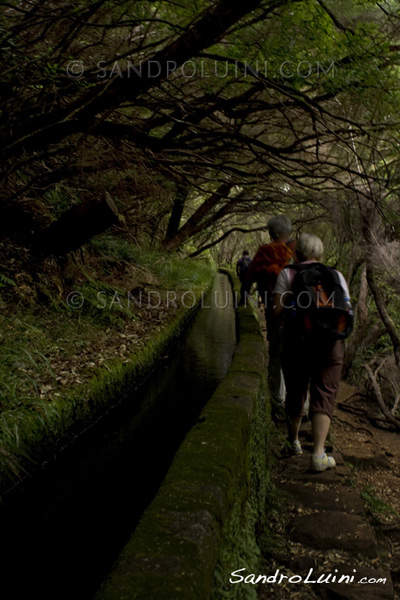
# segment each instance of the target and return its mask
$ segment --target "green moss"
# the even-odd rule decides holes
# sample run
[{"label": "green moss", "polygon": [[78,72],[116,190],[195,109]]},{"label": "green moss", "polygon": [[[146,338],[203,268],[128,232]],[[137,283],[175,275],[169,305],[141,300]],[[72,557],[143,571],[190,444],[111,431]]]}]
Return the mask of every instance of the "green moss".
[{"label": "green moss", "polygon": [[[122,399],[140,382],[163,355],[168,347],[178,338],[198,307],[191,309],[182,309],[172,321],[150,340],[144,349],[139,353],[130,357],[132,362],[122,364],[117,360],[86,385],[77,389],[68,396],[50,402],[38,399],[34,403],[30,402],[29,408],[20,407],[0,413],[0,493],[13,485],[26,473],[31,473],[48,455],[52,456],[71,441],[105,412]],[[197,297],[200,303],[202,290],[198,290]]]},{"label": "green moss", "polygon": [[114,570],[97,595],[96,600],[111,600],[125,598],[168,600],[172,599],[199,600],[214,599],[255,598],[255,591],[249,586],[229,586],[229,578],[232,571],[245,566],[256,573],[260,555],[258,539],[266,527],[265,501],[269,490],[267,447],[269,436],[270,416],[265,374],[264,346],[260,340],[242,340],[226,378],[218,387],[195,425],[184,440],[156,497],[143,516],[137,528],[120,557]]},{"label": "green moss", "polygon": [[224,528],[224,536],[221,545],[221,553],[215,569],[213,590],[211,600],[233,600],[237,599],[246,600],[254,600],[258,597],[256,591],[252,586],[229,584],[231,573],[239,568],[245,568],[249,572],[257,573],[260,560],[259,542],[263,532],[267,527],[266,518],[266,501],[270,487],[268,457],[268,445],[270,418],[268,398],[264,379],[258,395],[251,427],[250,445],[248,451],[248,465],[250,486],[244,502],[239,494]]},{"label": "green moss", "polygon": [[260,375],[265,371],[266,367],[264,347],[264,344],[258,340],[256,341],[249,341],[244,338],[237,347],[233,357],[231,368],[232,372],[240,372]]},{"label": "green moss", "polygon": [[238,372],[231,368],[230,372],[215,392],[213,399],[215,401],[222,402],[227,405],[241,407],[251,421],[253,417],[255,400],[260,383],[261,376],[258,374],[252,374],[245,372]]},{"label": "green moss", "polygon": [[240,330],[241,339],[243,339],[248,335],[255,336],[256,339],[262,339],[262,338],[258,322],[257,321],[252,313],[249,309],[239,308],[238,311],[238,322]]}]

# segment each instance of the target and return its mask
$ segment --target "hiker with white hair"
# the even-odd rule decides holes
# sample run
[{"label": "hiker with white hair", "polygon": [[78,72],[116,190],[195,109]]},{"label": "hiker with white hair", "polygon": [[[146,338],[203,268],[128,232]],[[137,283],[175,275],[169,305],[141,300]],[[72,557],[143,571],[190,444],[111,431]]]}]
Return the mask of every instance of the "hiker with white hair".
[{"label": "hiker with white hair", "polygon": [[299,432],[302,420],[305,415],[304,406],[309,385],[310,389],[308,415],[311,421],[314,444],[310,467],[312,471],[323,471],[336,467],[335,458],[326,454],[325,444],[334,410],[334,405],[341,377],[343,358],[343,341],[352,331],[352,314],[347,283],[340,272],[321,263],[324,249],[321,239],[315,235],[303,233],[299,237],[296,244],[296,255],[299,263],[287,266],[278,276],[274,292],[274,314],[283,321],[283,348],[282,363],[286,387],[286,398],[285,407],[288,418],[288,439],[292,456],[302,453]]}]

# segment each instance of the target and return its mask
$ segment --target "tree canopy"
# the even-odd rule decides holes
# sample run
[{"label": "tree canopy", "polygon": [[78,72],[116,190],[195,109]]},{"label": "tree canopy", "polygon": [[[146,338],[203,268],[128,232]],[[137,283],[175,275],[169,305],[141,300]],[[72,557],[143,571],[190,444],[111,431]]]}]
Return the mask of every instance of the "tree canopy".
[{"label": "tree canopy", "polygon": [[173,250],[194,237],[203,245],[211,233],[258,211],[313,204],[338,198],[339,190],[354,189],[363,194],[362,182],[373,180],[386,189],[397,161],[397,109],[398,14],[394,3],[301,1],[197,2],[142,1],[54,2],[39,1],[3,3],[0,29],[3,67],[1,125],[2,201],[5,206],[21,197],[35,198],[66,187],[71,198],[75,187],[81,197],[104,188],[123,199],[124,211],[134,211],[141,196],[148,212],[164,215],[158,235],[166,247]]}]

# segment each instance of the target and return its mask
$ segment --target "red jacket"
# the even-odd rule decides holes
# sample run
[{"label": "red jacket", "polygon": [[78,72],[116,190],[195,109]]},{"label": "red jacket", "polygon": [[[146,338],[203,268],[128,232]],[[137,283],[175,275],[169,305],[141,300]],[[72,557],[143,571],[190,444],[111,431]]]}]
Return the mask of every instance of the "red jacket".
[{"label": "red jacket", "polygon": [[254,257],[246,275],[246,281],[249,286],[256,281],[259,294],[264,298],[265,292],[271,300],[278,275],[283,268],[292,261],[294,255],[293,242],[287,243],[277,241],[261,246]]}]

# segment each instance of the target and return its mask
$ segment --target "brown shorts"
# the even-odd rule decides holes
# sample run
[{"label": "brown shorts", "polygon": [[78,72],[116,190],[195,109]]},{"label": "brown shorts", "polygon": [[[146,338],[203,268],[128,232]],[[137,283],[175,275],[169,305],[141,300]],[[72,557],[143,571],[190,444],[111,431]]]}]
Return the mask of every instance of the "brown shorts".
[{"label": "brown shorts", "polygon": [[299,337],[285,342],[282,363],[286,388],[286,411],[289,417],[295,418],[305,416],[304,405],[306,400],[308,385],[310,385],[310,400],[309,417],[318,412],[326,414],[332,419],[334,408],[334,404],[341,377],[343,358],[343,345],[341,341],[335,341],[329,344],[324,344],[303,340]]}]

